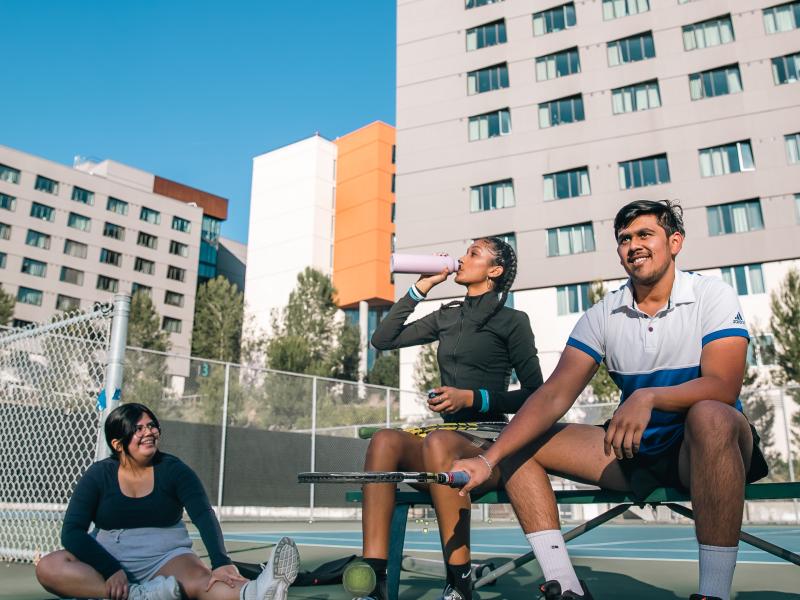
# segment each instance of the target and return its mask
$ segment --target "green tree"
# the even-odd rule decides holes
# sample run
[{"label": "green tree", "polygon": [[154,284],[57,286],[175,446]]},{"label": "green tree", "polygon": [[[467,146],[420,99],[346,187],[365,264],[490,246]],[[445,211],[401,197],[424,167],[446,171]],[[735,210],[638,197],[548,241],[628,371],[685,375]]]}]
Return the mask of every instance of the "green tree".
[{"label": "green tree", "polygon": [[440,386],[441,378],[437,356],[438,342],[434,342],[422,347],[416,359],[414,370],[414,381],[416,389],[421,393],[425,394],[432,388]]},{"label": "green tree", "polygon": [[330,351],[327,362],[328,370],[333,378],[355,381],[359,380],[360,340],[360,328],[345,319],[339,326],[335,342]]},{"label": "green tree", "polygon": [[367,384],[381,385],[398,388],[399,386],[399,354],[397,350],[390,351],[381,353],[376,359],[366,379]]},{"label": "green tree", "polygon": [[[619,399],[620,395],[620,391],[618,387],[611,377],[604,362],[601,364],[590,382],[590,385],[594,399],[594,403],[603,404],[615,404]],[[601,280],[597,280],[590,285],[589,292],[589,301],[593,305],[601,300],[606,294],[606,288],[604,284]],[[598,421],[610,418],[614,411],[614,406],[607,406],[602,409],[601,414],[595,417]]]},{"label": "green tree", "polygon": [[6,325],[12,320],[15,303],[15,299],[14,296],[4,291],[0,284],[0,325]]},{"label": "green tree", "polygon": [[239,362],[241,354],[242,329],[244,314],[243,292],[221,275],[199,286],[196,299],[192,340],[192,356],[207,358],[228,362]]},{"label": "green tree", "polygon": [[[164,418],[176,418],[180,416],[175,409],[164,402],[164,386],[166,375],[166,359],[164,355],[127,349],[123,377],[123,397],[128,401],[140,402],[149,406]],[[168,334],[161,329],[159,316],[150,297],[146,293],[138,292],[132,296],[129,319],[127,342],[129,346],[166,353],[169,348]]]}]

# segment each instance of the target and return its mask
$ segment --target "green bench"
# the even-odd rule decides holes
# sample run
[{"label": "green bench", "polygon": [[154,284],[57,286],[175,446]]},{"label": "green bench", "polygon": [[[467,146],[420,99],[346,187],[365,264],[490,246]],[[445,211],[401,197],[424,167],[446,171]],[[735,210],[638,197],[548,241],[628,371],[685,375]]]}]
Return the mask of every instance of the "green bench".
[{"label": "green bench", "polygon": [[[555,492],[558,504],[614,504],[614,507],[565,533],[564,540],[570,541],[618,516],[633,506],[664,506],[682,516],[693,519],[692,510],[678,503],[690,501],[688,495],[678,490],[670,488],[655,489],[644,501],[635,500],[629,493],[596,489],[582,490],[561,490]],[[391,524],[387,579],[389,600],[398,600],[402,556],[409,508],[416,505],[431,505],[430,495],[425,492],[403,492],[397,492],[396,501]],[[786,483],[759,483],[746,485],[745,496],[747,500],[791,500],[800,498],[800,482]],[[742,531],[739,538],[744,542],[796,565],[800,566],[800,555]],[[501,576],[535,559],[532,551],[504,564],[479,578],[474,585],[476,589],[491,583]],[[504,491],[493,491],[480,496],[474,496],[472,502],[478,504],[497,504],[510,502]],[[346,501],[354,503],[362,503],[362,491],[351,491],[346,494]]]}]

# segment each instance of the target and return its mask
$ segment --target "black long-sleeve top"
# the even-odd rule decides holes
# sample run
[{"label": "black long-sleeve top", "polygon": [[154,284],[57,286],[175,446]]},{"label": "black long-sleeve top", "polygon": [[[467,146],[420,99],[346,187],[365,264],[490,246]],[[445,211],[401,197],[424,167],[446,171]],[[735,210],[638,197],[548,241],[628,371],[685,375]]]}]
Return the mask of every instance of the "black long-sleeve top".
[{"label": "black long-sleeve top", "polygon": [[[396,302],[378,326],[371,341],[378,350],[388,350],[439,341],[437,356],[442,385],[473,391],[473,405],[454,413],[442,415],[446,422],[483,421],[503,421],[506,413],[515,413],[543,381],[533,334],[528,316],[523,312],[504,307],[490,319],[482,329],[478,329],[480,322],[496,307],[497,295],[491,292],[478,296],[466,296],[463,302],[445,305],[431,314],[410,323],[405,324],[418,302],[407,294]],[[512,367],[516,373],[522,387],[518,390],[508,391]],[[482,413],[483,397],[481,390],[488,392],[488,410]]]},{"label": "black long-sleeve top", "polygon": [[104,530],[127,529],[146,527],[171,527],[180,521],[185,507],[192,521],[198,529],[214,568],[232,563],[225,550],[222,532],[201,482],[193,470],[175,456],[158,452],[154,459],[154,488],[148,496],[134,498],[124,495],[120,489],[118,477],[119,461],[110,457],[93,464],[79,481],[68,505],[61,533],[62,546],[83,562],[93,567],[106,579],[121,568],[120,563],[87,533],[91,523]]}]

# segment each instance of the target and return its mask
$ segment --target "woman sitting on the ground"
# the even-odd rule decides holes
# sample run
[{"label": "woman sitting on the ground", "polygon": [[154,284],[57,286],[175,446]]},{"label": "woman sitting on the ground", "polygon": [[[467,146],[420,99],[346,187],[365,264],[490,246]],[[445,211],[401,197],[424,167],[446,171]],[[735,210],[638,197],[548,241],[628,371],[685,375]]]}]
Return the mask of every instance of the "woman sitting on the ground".
[{"label": "woman sitting on the ground", "polygon": [[[158,451],[161,428],[155,413],[142,404],[130,403],[119,406],[110,413],[105,423],[105,438],[114,456],[93,464],[79,481],[69,503],[60,538],[65,549],[45,555],[36,566],[36,577],[45,589],[62,597],[107,598],[114,600],[179,600],[182,592],[188,597],[203,600],[286,600],[288,588],[296,577],[299,565],[298,549],[289,538],[282,538],[267,565],[255,582],[242,577],[227,554],[221,529],[200,480],[191,468],[176,457]],[[212,569],[208,568],[192,550],[192,543],[182,519],[184,507],[199,532],[210,558]],[[91,522],[96,525],[96,537],[87,533]]]}]

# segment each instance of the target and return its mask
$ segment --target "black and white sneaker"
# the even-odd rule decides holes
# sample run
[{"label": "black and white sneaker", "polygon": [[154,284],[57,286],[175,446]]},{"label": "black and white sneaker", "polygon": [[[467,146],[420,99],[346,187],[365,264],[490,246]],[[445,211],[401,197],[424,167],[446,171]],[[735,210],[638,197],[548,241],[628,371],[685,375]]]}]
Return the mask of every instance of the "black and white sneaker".
[{"label": "black and white sneaker", "polygon": [[580,581],[583,591],[583,596],[571,590],[562,593],[560,583],[554,580],[548,581],[541,585],[539,589],[543,596],[540,597],[541,600],[593,600],[593,599],[584,581]]}]

